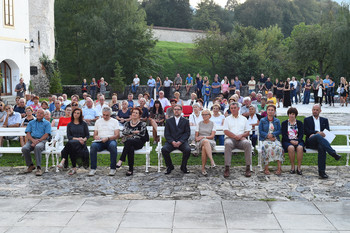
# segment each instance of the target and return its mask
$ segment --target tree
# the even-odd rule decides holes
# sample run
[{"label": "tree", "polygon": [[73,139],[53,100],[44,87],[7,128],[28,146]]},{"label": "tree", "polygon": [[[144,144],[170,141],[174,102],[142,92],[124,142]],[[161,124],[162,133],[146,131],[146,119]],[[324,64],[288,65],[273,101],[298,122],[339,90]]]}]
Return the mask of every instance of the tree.
[{"label": "tree", "polygon": [[221,6],[217,4],[212,0],[203,0],[197,5],[197,9],[193,17],[192,24],[193,28],[203,30],[209,30],[215,26],[219,26],[220,31],[224,32],[228,32],[232,31],[233,27],[233,12],[222,8]]},{"label": "tree", "polygon": [[193,56],[197,58],[199,56],[203,57],[210,62],[211,66],[211,70],[212,72],[216,72],[220,71],[219,67],[222,63],[223,55],[224,52],[225,36],[221,35],[220,30],[214,30],[212,31],[208,31],[205,37],[203,38],[199,38],[195,40],[195,48],[193,51]]},{"label": "tree", "polygon": [[317,71],[322,76],[328,72],[331,69],[330,48],[331,30],[330,25],[326,25],[322,26],[318,24],[312,25],[305,25],[305,23],[302,23],[294,27],[291,36],[289,43],[289,53],[291,58],[292,58],[297,69],[301,70],[304,74],[310,65],[315,64]]},{"label": "tree", "polygon": [[[103,76],[107,80],[114,76],[114,72],[116,61],[122,66],[122,75],[131,81],[134,73],[138,72],[141,77],[145,76],[154,71],[154,65],[151,61],[152,59],[151,50],[155,45],[156,42],[152,39],[152,32],[147,26],[145,20],[145,14],[144,10],[139,8],[139,3],[135,0],[110,0],[106,1],[92,0],[83,0],[77,1],[61,0],[55,2],[55,14],[57,45],[57,58],[60,62],[60,66],[65,83],[76,83],[86,77],[90,78]],[[142,69],[143,73],[139,72]]]},{"label": "tree", "polygon": [[192,10],[190,6],[189,0],[143,0],[141,4],[142,8],[144,8],[146,12],[147,16],[147,24],[150,25],[166,27],[183,28],[190,28],[191,21],[192,17]]}]

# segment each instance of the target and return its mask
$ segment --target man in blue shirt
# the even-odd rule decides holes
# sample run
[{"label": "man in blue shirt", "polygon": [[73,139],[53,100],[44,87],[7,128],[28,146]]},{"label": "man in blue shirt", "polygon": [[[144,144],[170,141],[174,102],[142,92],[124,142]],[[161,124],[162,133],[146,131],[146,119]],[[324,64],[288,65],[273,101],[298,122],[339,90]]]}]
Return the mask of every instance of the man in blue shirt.
[{"label": "man in blue shirt", "polygon": [[215,77],[211,87],[212,87],[212,99],[215,99],[218,95],[220,92],[221,87],[221,83],[219,82],[217,77]]},{"label": "man in blue shirt", "polygon": [[147,82],[149,93],[152,99],[154,93],[154,89],[156,84],[155,78],[154,80],[152,76],[150,76],[148,82]]},{"label": "man in blue shirt", "polygon": [[49,111],[52,113],[55,109],[55,103],[57,99],[57,96],[56,95],[52,95],[51,100],[52,101],[49,106]]},{"label": "man in blue shirt", "polygon": [[44,110],[40,108],[37,111],[37,119],[30,121],[25,131],[28,141],[22,148],[22,153],[25,159],[26,164],[28,167],[25,173],[31,173],[35,168],[32,161],[31,157],[30,152],[34,150],[35,157],[36,161],[37,170],[36,172],[36,176],[41,176],[42,174],[41,166],[42,152],[45,148],[45,144],[48,138],[51,133],[51,126],[50,122],[44,119]]},{"label": "man in blue shirt", "polygon": [[84,120],[89,126],[93,126],[95,123],[99,118],[99,116],[95,109],[93,107],[93,100],[89,97],[87,97],[86,100],[86,106],[82,109],[83,111],[83,116]]},{"label": "man in blue shirt", "polygon": [[186,87],[187,93],[188,95],[189,91],[191,88],[193,84],[193,77],[192,79],[191,74],[188,74],[188,77],[186,79]]},{"label": "man in blue shirt", "polygon": [[234,83],[236,87],[237,88],[235,89],[240,91],[240,89],[242,86],[242,84],[237,75],[235,78],[235,79]]}]

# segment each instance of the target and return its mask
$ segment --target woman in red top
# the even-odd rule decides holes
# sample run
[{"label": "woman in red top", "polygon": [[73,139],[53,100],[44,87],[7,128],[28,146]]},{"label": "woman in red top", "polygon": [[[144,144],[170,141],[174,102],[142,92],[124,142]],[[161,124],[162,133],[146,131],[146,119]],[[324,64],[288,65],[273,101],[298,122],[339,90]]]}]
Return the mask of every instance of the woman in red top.
[{"label": "woman in red top", "polygon": [[67,106],[65,110],[65,115],[66,116],[59,118],[59,122],[57,128],[59,129],[60,126],[66,126],[71,122],[71,118],[72,108],[69,106]]}]

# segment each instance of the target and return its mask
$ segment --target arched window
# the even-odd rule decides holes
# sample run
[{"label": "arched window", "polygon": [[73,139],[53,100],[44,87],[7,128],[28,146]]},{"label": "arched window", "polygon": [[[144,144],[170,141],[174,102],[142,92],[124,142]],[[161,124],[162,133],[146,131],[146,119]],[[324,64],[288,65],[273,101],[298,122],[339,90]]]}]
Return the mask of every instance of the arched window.
[{"label": "arched window", "polygon": [[12,75],[10,66],[4,60],[0,65],[0,72],[2,80],[1,91],[1,95],[12,95]]}]

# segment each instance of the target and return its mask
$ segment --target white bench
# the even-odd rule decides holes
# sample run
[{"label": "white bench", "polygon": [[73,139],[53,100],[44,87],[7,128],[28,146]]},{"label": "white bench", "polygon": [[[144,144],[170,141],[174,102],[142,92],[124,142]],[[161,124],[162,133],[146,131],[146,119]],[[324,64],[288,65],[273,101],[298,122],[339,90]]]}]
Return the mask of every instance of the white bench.
[{"label": "white bench", "polygon": [[[334,150],[338,153],[343,153],[347,154],[346,165],[344,166],[349,166],[350,148],[350,126],[330,126],[330,131],[337,136],[345,136],[346,138],[346,145],[331,145]],[[256,149],[258,152],[258,166],[261,172],[263,170],[262,166],[262,162],[261,147],[259,139],[257,144]],[[315,149],[306,148],[306,152],[303,153],[317,153],[319,152]]]},{"label": "white bench", "polygon": [[[57,131],[57,128],[52,128],[51,132],[53,136],[53,140],[50,142],[46,142],[45,149],[42,153],[46,155],[46,165],[45,172],[48,172],[48,164],[50,155],[52,155],[52,160],[56,168],[56,172],[59,171],[57,166],[58,162],[61,152],[64,147],[64,143],[66,136],[66,127],[61,126]],[[0,136],[25,136],[25,127],[15,127],[13,128],[0,128]],[[150,155],[152,148],[149,142],[146,142],[145,146],[140,149],[135,151],[135,154],[141,154],[146,156],[146,166],[145,170],[147,173],[150,166]],[[0,147],[0,153],[9,154],[22,154],[22,147]],[[122,153],[124,146],[117,146],[118,154]],[[92,136],[94,132],[94,127],[90,125],[89,130],[90,135]],[[151,138],[152,134],[152,127],[147,127],[148,132]],[[109,154],[108,150],[103,150],[105,151],[98,152],[98,154]],[[58,141],[54,143],[54,139],[57,133],[59,133],[59,137],[57,137]],[[120,130],[120,136],[122,136],[122,127]],[[90,146],[88,146],[89,152],[90,150]],[[55,162],[54,156],[57,158]]]},{"label": "white bench", "polygon": [[[163,145],[162,146],[161,140],[164,136],[164,131],[165,127],[157,127],[157,134],[160,138],[160,139],[156,148],[156,150],[158,157],[158,172],[160,172],[160,168],[162,165],[162,156],[161,149]],[[223,145],[216,145],[212,152],[215,153],[224,153],[225,151],[225,146]],[[216,134],[214,135],[224,135],[223,127],[221,126],[217,126],[216,129]],[[196,126],[191,126],[191,136],[194,138]],[[233,149],[232,151],[233,153],[244,152],[244,150],[238,149]],[[183,153],[179,150],[175,150],[170,153]],[[253,153],[254,149],[252,146],[252,151]],[[250,154],[252,160],[252,153],[251,155]],[[252,170],[252,164],[251,167],[251,172]]]}]

